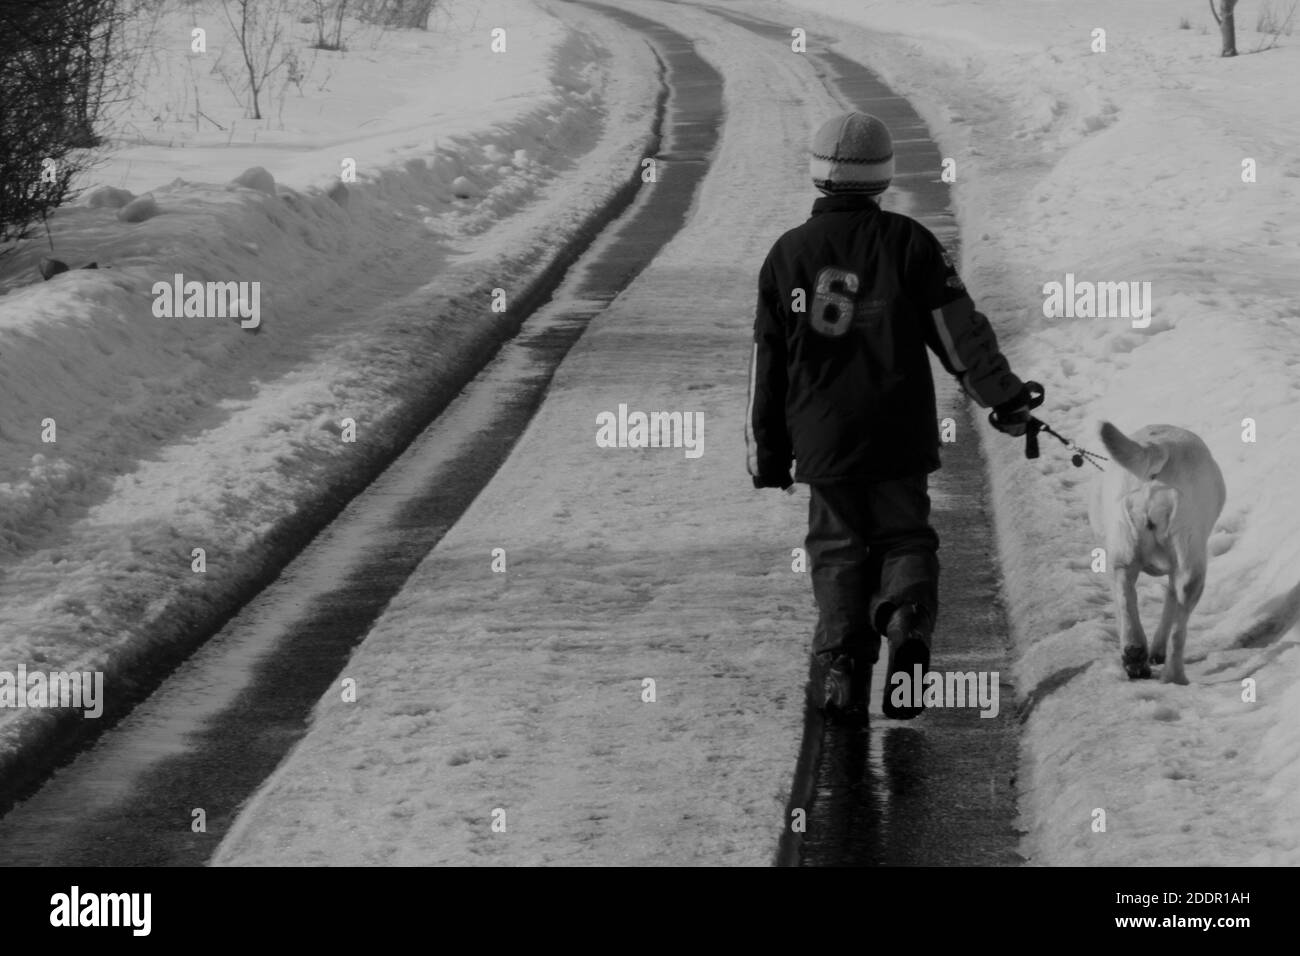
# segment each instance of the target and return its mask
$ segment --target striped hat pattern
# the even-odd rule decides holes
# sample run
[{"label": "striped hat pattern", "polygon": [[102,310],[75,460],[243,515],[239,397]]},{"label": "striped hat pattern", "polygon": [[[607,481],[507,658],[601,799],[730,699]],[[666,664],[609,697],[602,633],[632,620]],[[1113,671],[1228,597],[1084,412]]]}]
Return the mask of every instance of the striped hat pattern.
[{"label": "striped hat pattern", "polygon": [[892,139],[884,123],[875,117],[861,112],[850,112],[826,122],[817,132],[813,140],[810,162],[810,170],[814,185],[824,193],[831,194],[850,192],[878,195],[888,187],[894,173]]}]

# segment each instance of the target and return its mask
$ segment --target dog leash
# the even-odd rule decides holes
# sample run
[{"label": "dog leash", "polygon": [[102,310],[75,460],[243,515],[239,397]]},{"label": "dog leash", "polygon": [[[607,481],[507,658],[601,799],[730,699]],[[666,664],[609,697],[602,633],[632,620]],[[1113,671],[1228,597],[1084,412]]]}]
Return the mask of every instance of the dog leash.
[{"label": "dog leash", "polygon": [[[1055,437],[1072,451],[1071,460],[1075,467],[1082,467],[1085,460],[1091,464],[1099,470],[1105,471],[1098,461],[1110,461],[1106,457],[1082,448],[1071,440],[1059,434],[1045,423],[1035,418],[1031,418],[1030,426],[1026,434],[1027,441],[1026,458],[1038,458],[1038,452],[1036,432],[1042,430]],[[1032,440],[1032,449],[1029,445]]]},{"label": "dog leash", "polygon": [[[1030,459],[1039,458],[1040,450],[1038,440],[1038,431],[1043,431],[1056,438],[1072,452],[1071,461],[1075,467],[1081,467],[1087,461],[1099,470],[1105,470],[1097,461],[1110,461],[1106,457],[1087,450],[1054,430],[1046,423],[1031,415],[1025,434],[1025,458]],[[1030,394],[1029,409],[1038,408],[1044,401],[1045,390],[1040,383],[1031,381],[1024,383]],[[990,412],[989,419],[991,424],[995,423],[994,413]]]}]

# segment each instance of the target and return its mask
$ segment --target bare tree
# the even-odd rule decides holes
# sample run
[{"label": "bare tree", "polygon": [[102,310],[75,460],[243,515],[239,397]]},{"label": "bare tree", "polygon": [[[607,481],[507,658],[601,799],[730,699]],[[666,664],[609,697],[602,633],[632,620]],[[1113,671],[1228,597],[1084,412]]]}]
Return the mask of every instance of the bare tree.
[{"label": "bare tree", "polygon": [[343,49],[342,33],[344,20],[349,6],[349,0],[309,0],[309,12],[317,31],[317,38],[314,46],[318,49],[338,51]]},{"label": "bare tree", "polygon": [[1219,0],[1219,8],[1216,9],[1215,0],[1209,0],[1211,11],[1220,27],[1222,42],[1221,56],[1228,57],[1237,56],[1234,10],[1238,0]]},{"label": "bare tree", "polygon": [[223,0],[224,10],[239,45],[251,98],[250,113],[252,119],[259,120],[263,118],[259,98],[268,81],[291,63],[295,55],[285,36],[286,0]]},{"label": "bare tree", "polygon": [[1297,9],[1300,4],[1297,0],[1291,0],[1289,7],[1279,12],[1266,0],[1258,11],[1256,29],[1262,36],[1252,53],[1265,51],[1274,48],[1279,42],[1282,35],[1291,35]]},{"label": "bare tree", "polygon": [[427,30],[429,18],[436,4],[436,0],[361,0],[361,8],[358,12],[358,16],[365,21],[378,24],[384,27]]}]

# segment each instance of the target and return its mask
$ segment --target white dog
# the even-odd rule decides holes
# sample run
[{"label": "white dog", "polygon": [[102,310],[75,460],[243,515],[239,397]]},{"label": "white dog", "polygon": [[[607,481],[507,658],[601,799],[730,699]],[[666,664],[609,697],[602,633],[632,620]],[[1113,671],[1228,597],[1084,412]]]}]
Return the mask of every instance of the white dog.
[{"label": "white dog", "polygon": [[[1107,421],[1101,425],[1101,438],[1113,461],[1094,485],[1089,522],[1104,544],[1116,603],[1123,665],[1130,678],[1150,678],[1150,663],[1164,663],[1167,642],[1172,634],[1172,649],[1161,682],[1188,683],[1184,671],[1184,649],[1188,618],[1201,596],[1205,582],[1208,538],[1226,500],[1223,476],[1205,443],[1194,433],[1171,425],[1148,425],[1129,438]],[[1139,616],[1135,580],[1140,572],[1168,576],[1164,609],[1149,650]]]}]

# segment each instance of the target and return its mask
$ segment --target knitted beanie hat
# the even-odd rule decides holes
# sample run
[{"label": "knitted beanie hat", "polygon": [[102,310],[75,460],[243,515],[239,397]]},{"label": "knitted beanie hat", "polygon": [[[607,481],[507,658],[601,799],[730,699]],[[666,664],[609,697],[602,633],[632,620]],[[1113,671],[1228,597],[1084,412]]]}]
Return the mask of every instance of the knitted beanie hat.
[{"label": "knitted beanie hat", "polygon": [[888,187],[894,172],[892,140],[885,124],[875,117],[861,112],[849,112],[826,122],[817,132],[813,140],[810,162],[810,170],[814,185],[824,193],[833,194],[848,192],[878,195]]}]

